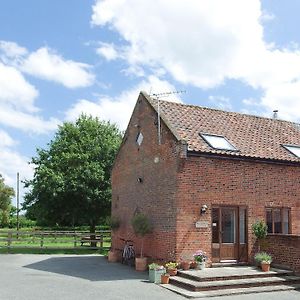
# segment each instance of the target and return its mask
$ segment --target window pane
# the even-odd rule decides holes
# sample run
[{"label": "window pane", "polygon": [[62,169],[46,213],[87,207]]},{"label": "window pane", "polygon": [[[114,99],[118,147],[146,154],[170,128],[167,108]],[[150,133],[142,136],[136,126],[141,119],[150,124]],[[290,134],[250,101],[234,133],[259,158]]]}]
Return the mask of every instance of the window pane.
[{"label": "window pane", "polygon": [[273,224],[272,215],[272,211],[271,209],[267,209],[266,212],[266,223],[268,227],[268,233],[273,233]]},{"label": "window pane", "polygon": [[289,209],[283,209],[282,213],[283,221],[282,220],[283,224],[283,232],[284,234],[288,234],[289,232]]},{"label": "window pane", "polygon": [[280,209],[275,209],[273,210],[274,220],[274,233],[282,233],[282,228],[281,217],[281,213]]},{"label": "window pane", "polygon": [[201,134],[201,135],[210,146],[217,149],[232,150],[237,150],[226,138],[222,136],[218,136],[206,134]]},{"label": "window pane", "polygon": [[240,219],[239,221],[240,225],[239,223],[240,231],[240,244],[245,244],[246,242],[246,223],[245,225],[246,219],[246,209],[240,209],[240,213],[239,215]]},{"label": "window pane", "polygon": [[283,146],[296,156],[299,158],[300,158],[300,146],[292,145],[283,145]]}]

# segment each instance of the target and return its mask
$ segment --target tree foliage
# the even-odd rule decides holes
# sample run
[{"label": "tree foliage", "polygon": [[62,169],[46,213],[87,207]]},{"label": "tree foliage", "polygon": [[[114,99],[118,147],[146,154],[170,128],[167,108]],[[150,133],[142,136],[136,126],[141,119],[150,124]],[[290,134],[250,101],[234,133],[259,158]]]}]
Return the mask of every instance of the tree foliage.
[{"label": "tree foliage", "polygon": [[27,216],[37,220],[39,224],[51,226],[56,225],[76,225],[89,224],[93,233],[97,222],[109,214],[111,195],[110,174],[113,162],[121,141],[121,134],[116,126],[107,122],[100,121],[96,118],[88,117],[83,115],[74,123],[67,122],[60,126],[54,138],[48,145],[48,149],[37,149],[37,156],[33,158],[31,162],[35,167],[34,175],[33,179],[25,182],[25,187],[29,187],[31,191],[26,194],[23,209],[27,209]]},{"label": "tree foliage", "polygon": [[4,179],[0,173],[0,220],[1,226],[7,226],[7,225],[9,221],[9,214],[12,206],[11,205],[11,201],[13,196],[14,196],[14,189],[8,186],[4,183]]}]

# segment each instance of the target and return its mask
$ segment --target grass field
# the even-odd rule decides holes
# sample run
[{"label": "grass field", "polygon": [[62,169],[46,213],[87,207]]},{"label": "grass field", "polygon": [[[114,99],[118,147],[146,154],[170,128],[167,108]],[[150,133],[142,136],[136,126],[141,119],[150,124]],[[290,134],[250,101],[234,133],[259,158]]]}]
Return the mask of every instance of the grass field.
[{"label": "grass field", "polygon": [[4,229],[0,229],[0,253],[29,253],[36,254],[40,253],[47,254],[60,254],[64,253],[69,254],[89,254],[93,253],[106,254],[111,244],[110,231],[96,231],[97,239],[101,235],[102,242],[97,241],[97,245],[98,249],[92,249],[88,241],[81,245],[81,241],[83,237],[89,237],[90,233],[86,232],[56,231],[43,231],[31,229],[23,229],[19,231]]}]

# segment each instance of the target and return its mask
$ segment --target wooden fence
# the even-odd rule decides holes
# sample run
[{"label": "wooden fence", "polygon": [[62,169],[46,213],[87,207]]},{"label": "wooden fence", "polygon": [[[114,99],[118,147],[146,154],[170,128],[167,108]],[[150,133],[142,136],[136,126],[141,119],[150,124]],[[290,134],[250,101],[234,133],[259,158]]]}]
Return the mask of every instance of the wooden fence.
[{"label": "wooden fence", "polygon": [[55,250],[64,249],[87,249],[104,250],[110,248],[111,240],[111,230],[104,230],[98,231],[94,234],[92,234],[87,231],[22,231],[8,230],[6,231],[0,231],[0,248],[17,249],[17,248],[40,249],[51,249]]}]

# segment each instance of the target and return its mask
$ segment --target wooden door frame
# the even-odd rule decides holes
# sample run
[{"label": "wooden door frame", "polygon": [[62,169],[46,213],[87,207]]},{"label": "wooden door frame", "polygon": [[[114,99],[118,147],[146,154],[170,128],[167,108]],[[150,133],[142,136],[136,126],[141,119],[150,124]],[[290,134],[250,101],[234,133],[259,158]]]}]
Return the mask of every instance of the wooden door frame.
[{"label": "wooden door frame", "polygon": [[[224,205],[214,205],[213,204],[212,209],[218,209],[218,213],[219,227],[218,233],[219,247],[218,245],[219,251],[219,257],[212,257],[212,261],[218,262],[222,261],[221,255],[222,239],[221,229],[222,227],[222,209],[236,209],[235,224],[236,230],[236,236],[235,237],[236,241],[235,243],[237,248],[236,251],[236,260],[237,262],[241,261],[242,255],[242,251],[245,251],[245,259],[242,261],[247,262],[248,260],[248,207],[245,205],[226,205],[222,204]],[[245,242],[244,244],[240,244],[240,213],[241,209],[245,209]],[[213,252],[213,244],[217,244],[216,243],[212,243],[211,248],[212,246],[212,254]],[[244,249],[242,249],[242,245],[244,245]],[[213,221],[212,218],[211,221]]]}]

